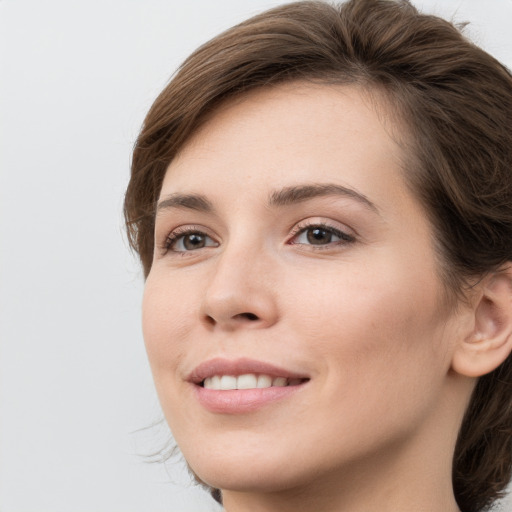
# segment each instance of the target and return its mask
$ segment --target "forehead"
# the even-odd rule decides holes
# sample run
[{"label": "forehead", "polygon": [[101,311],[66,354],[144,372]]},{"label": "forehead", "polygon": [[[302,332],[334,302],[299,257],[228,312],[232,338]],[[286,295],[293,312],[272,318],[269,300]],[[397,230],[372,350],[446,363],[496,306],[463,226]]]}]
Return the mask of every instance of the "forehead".
[{"label": "forehead", "polygon": [[[259,134],[254,130],[249,134],[255,143],[262,141],[267,144],[273,140],[279,145],[296,146],[300,148],[303,137],[321,146],[330,143],[337,134],[341,135],[363,133],[373,141],[389,138],[396,130],[393,125],[398,123],[389,121],[390,117],[386,97],[377,90],[355,86],[319,84],[299,82],[292,82],[260,88],[226,100],[209,113],[196,131],[192,133],[179,152],[178,158],[207,140],[211,143],[218,141],[225,143],[229,140],[235,143],[246,136],[248,129],[253,129],[252,121],[259,123],[261,129]],[[333,127],[337,130],[329,137],[325,137]],[[249,146],[247,138],[244,147]]]},{"label": "forehead", "polygon": [[369,94],[363,89],[350,86],[319,85],[296,83],[290,83],[268,88],[260,89],[224,103],[201,126],[187,142],[168,168],[162,189],[162,195],[176,191],[195,192],[194,188],[217,185],[228,189],[236,185],[256,193],[261,189],[286,187],[298,183],[334,181],[340,184],[359,188],[363,187],[369,192],[377,185],[385,188],[380,192],[385,196],[387,188],[402,184],[401,174],[402,150],[390,134],[384,102],[379,102],[377,95]]}]

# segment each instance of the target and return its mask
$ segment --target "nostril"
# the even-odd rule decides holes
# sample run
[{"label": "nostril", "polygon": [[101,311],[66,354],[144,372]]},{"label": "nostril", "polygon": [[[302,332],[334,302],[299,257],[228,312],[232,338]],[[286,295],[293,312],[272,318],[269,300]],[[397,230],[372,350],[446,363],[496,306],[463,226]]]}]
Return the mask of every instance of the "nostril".
[{"label": "nostril", "polygon": [[[260,319],[256,314],[248,312],[243,313],[237,314],[231,317],[230,316],[230,320],[234,320],[254,322]],[[219,321],[219,319],[222,324],[225,320],[219,318],[209,315],[205,315],[204,321],[211,326],[215,326]]]},{"label": "nostril", "polygon": [[206,322],[211,325],[214,325],[216,322],[214,318],[209,315],[207,315],[206,318]]},{"label": "nostril", "polygon": [[245,312],[238,315],[237,316],[241,318],[244,318],[248,320],[253,321],[258,320],[258,316],[254,314],[249,312]]}]

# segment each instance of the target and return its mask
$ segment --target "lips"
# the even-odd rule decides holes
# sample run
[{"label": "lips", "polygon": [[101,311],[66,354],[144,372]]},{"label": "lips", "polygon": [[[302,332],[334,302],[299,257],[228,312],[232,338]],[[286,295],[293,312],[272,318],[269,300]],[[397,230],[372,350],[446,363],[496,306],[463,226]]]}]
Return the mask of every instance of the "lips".
[{"label": "lips", "polygon": [[307,375],[259,361],[246,359],[229,360],[218,358],[204,362],[194,369],[187,379],[193,386],[194,393],[200,405],[210,412],[218,414],[242,414],[255,412],[262,408],[291,397],[302,390],[310,379]]},{"label": "lips", "polygon": [[215,358],[202,363],[194,369],[187,379],[188,381],[198,385],[203,385],[205,379],[211,379],[215,377],[231,376],[235,378],[246,375],[267,376],[274,381],[281,378],[281,385],[285,385],[291,382],[295,384],[299,381],[302,382],[309,379],[308,375],[292,371],[264,362],[243,358],[234,360],[230,360],[219,358]]}]

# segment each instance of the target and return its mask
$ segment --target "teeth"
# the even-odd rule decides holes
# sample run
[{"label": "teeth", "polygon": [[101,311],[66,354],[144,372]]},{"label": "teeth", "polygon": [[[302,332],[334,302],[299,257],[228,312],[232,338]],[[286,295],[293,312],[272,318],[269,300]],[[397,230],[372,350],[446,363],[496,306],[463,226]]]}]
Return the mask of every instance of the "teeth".
[{"label": "teeth", "polygon": [[272,386],[272,378],[266,375],[259,375],[258,378],[257,383],[257,387],[260,388],[267,388]]},{"label": "teeth", "polygon": [[237,378],[233,376],[223,375],[220,379],[220,389],[223,390],[228,390],[237,389]]},{"label": "teeth", "polygon": [[284,377],[273,378],[267,375],[245,374],[237,377],[228,375],[217,375],[205,379],[203,383],[204,388],[215,390],[234,390],[238,389],[242,390],[246,389],[267,388],[273,386],[278,387],[282,387],[290,385],[297,385],[301,383],[302,379],[288,379]]},{"label": "teeth", "polygon": [[257,388],[257,379],[256,375],[252,374],[245,374],[245,375],[238,376],[236,386],[237,384],[237,389],[250,389]]},{"label": "teeth", "polygon": [[287,379],[283,377],[277,377],[279,378],[275,378],[272,382],[272,386],[281,387],[286,386],[287,384]]}]

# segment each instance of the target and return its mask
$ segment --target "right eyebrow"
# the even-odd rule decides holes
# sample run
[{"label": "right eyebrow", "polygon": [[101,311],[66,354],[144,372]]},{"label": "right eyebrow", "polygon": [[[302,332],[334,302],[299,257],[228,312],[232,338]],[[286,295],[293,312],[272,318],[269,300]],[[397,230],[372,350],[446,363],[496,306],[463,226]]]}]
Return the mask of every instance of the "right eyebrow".
[{"label": "right eyebrow", "polygon": [[183,194],[175,193],[167,196],[162,200],[157,203],[156,214],[165,210],[175,208],[183,208],[209,213],[214,211],[213,205],[205,196],[197,194]]}]

